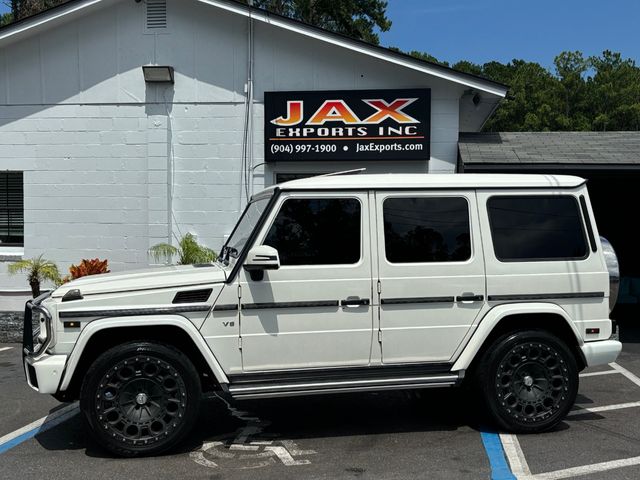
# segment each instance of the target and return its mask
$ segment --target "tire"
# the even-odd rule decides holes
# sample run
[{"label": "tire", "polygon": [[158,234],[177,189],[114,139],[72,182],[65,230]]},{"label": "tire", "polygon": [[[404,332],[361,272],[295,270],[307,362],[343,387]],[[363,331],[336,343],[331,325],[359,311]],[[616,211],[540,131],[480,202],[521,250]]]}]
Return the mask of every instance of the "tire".
[{"label": "tire", "polygon": [[551,334],[544,331],[531,330],[520,332],[513,332],[497,339],[485,352],[477,369],[478,375],[479,391],[490,417],[504,430],[515,433],[538,433],[552,429],[565,418],[575,401],[579,385],[577,362],[574,355],[564,342]]},{"label": "tire", "polygon": [[159,454],[178,445],[192,429],[198,416],[202,394],[199,376],[193,365],[183,353],[168,345],[140,341],[127,343],[114,347],[100,355],[89,368],[82,385],[80,395],[80,409],[93,436],[100,445],[117,455],[131,457]]}]

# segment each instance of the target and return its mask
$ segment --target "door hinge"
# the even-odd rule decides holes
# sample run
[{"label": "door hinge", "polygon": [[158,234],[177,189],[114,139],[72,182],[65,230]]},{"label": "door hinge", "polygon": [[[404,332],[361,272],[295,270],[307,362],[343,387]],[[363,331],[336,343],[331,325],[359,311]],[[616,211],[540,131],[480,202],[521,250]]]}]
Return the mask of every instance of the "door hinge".
[{"label": "door hinge", "polygon": [[381,292],[381,283],[379,279],[377,282],[377,293],[380,294]]},{"label": "door hinge", "polygon": [[238,340],[238,347],[241,351],[242,349],[242,337],[239,337]]},{"label": "door hinge", "polygon": [[382,332],[380,329],[378,332],[378,342],[381,343],[382,343]]}]

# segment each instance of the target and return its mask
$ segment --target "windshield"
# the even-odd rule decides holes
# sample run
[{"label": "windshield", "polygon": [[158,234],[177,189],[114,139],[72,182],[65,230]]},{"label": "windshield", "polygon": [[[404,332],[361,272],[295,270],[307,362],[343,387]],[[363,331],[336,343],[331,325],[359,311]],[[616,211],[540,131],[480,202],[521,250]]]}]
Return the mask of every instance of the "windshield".
[{"label": "windshield", "polygon": [[246,208],[230,237],[222,248],[219,260],[227,266],[232,258],[237,258],[242,252],[250,236],[270,201],[270,197],[263,197],[249,203]]}]

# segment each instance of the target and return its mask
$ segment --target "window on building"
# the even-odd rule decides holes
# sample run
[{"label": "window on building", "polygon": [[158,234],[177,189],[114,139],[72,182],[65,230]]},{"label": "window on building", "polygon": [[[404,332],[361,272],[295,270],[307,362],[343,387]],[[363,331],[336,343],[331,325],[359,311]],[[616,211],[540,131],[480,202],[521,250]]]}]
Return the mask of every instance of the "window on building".
[{"label": "window on building", "polygon": [[489,199],[487,204],[494,249],[497,258],[502,261],[533,261],[581,259],[587,256],[587,243],[578,204],[575,198],[571,196],[497,196]]},{"label": "window on building", "polygon": [[383,206],[385,245],[386,260],[393,263],[455,262],[468,260],[471,256],[469,209],[467,200],[460,197],[417,197],[413,198],[389,198],[384,201]]},{"label": "window on building", "polygon": [[0,172],[0,246],[23,246],[24,238],[23,172]]},{"label": "window on building", "polygon": [[322,199],[289,199],[285,201],[268,233],[264,243],[277,249],[279,254],[281,265],[319,265],[356,264],[361,258],[361,204],[357,199],[349,198],[332,199],[323,197]]}]

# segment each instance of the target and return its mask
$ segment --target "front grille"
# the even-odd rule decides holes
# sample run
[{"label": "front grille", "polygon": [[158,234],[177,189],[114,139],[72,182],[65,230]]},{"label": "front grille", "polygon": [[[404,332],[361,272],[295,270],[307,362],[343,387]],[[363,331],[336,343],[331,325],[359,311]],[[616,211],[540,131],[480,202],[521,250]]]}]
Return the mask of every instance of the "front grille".
[{"label": "front grille", "polygon": [[25,311],[23,323],[23,350],[25,355],[30,355],[36,357],[40,356],[48,347],[52,338],[52,330],[51,317],[47,309],[39,305],[37,301],[28,301],[25,307]]},{"label": "front grille", "polygon": [[[32,353],[34,352],[34,345],[37,345],[37,338],[39,334],[39,314],[34,314],[31,301],[26,303],[23,324],[23,348],[25,352]],[[33,321],[35,316],[35,322]]]}]

